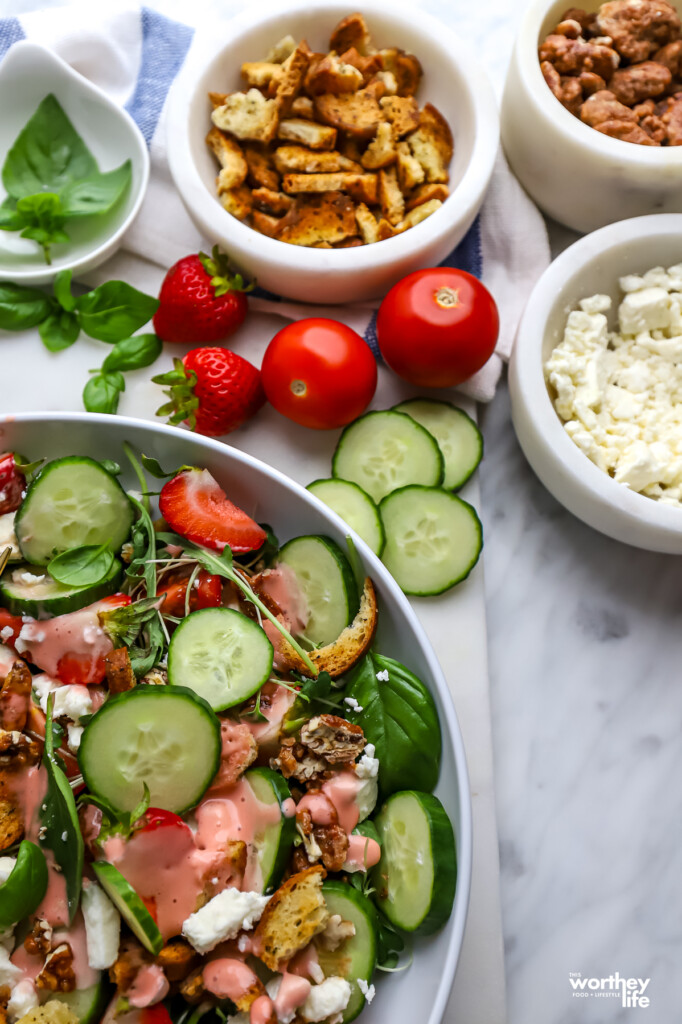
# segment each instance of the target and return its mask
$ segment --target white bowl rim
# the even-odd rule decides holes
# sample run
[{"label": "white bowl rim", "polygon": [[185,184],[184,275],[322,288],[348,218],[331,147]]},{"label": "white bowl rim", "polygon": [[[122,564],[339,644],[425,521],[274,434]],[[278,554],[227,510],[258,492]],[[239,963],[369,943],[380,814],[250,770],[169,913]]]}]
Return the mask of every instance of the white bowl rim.
[{"label": "white bowl rim", "polygon": [[[457,849],[457,895],[446,953],[446,969],[437,988],[431,1013],[425,1024],[440,1024],[454,979],[462,944],[469,906],[473,862],[472,805],[465,748],[453,700],[443,671],[416,613],[383,564],[359,536],[354,542],[364,563],[369,565],[372,576],[378,578],[402,610],[424,655],[436,685],[444,713],[444,725],[452,747],[456,770],[461,832]],[[281,471],[222,441],[194,435],[179,428],[139,418],[80,412],[36,411],[3,416],[0,423],[42,423],[55,420],[86,426],[94,422],[123,432],[127,429],[141,429],[171,438],[184,434],[199,447],[230,458],[252,470],[274,479],[292,494],[312,506],[335,527],[347,532],[347,526],[340,517],[321,501]]]},{"label": "white bowl rim", "polygon": [[597,156],[620,164],[625,163],[642,168],[652,169],[682,166],[682,147],[662,147],[638,145],[608,136],[590,127],[568,111],[553,94],[543,77],[537,52],[540,28],[549,10],[558,0],[535,0],[527,8],[522,18],[516,41],[518,68],[528,94],[532,96],[546,117],[553,122],[557,131]]},{"label": "white bowl rim", "polygon": [[[256,233],[260,260],[296,267],[300,272],[362,270],[389,265],[414,255],[415,251],[448,233],[450,226],[446,212],[451,201],[459,220],[473,219],[486,191],[499,147],[499,117],[494,92],[486,73],[471,56],[465,42],[447,26],[426,12],[419,11],[419,25],[439,42],[447,44],[451,63],[458,65],[467,83],[469,98],[474,114],[474,141],[470,159],[461,179],[442,208],[408,231],[382,242],[350,249],[319,249],[288,244],[261,234],[228,213],[204,184],[191,156],[187,113],[194,91],[193,84],[203,70],[222,50],[239,42],[240,36],[254,28],[253,11],[246,9],[224,24],[226,42],[216,43],[216,25],[197,34],[187,59],[171,89],[168,101],[167,134],[167,154],[173,180],[186,205],[202,221],[215,224],[217,232],[244,248],[252,247]],[[287,5],[271,3],[259,9],[259,24],[284,13],[312,12],[338,6],[337,0],[291,0]],[[392,1],[388,13],[385,0],[367,0],[362,6],[363,14],[386,14],[409,27],[414,25],[414,9],[401,0]]]},{"label": "white bowl rim", "polygon": [[[138,145],[141,176],[137,194],[127,217],[112,234],[107,235],[105,239],[78,259],[62,262],[54,271],[55,275],[63,270],[71,270],[75,275],[84,268],[89,268],[99,257],[113,249],[128,229],[137,215],[146,194],[150,171],[150,160],[148,148],[138,126],[128,112],[108,96],[105,92],[74,69],[54,52],[42,44],[29,40],[19,40],[11,46],[3,62],[4,66],[14,53],[34,53],[47,63],[51,60],[64,75],[71,78],[81,90],[94,96],[111,110],[118,114],[127,124]],[[42,267],[14,268],[6,273],[16,282],[28,283],[33,282],[44,282],[51,268]]]},{"label": "white bowl rim", "polygon": [[512,355],[516,383],[525,409],[537,432],[537,438],[548,458],[560,462],[572,477],[600,503],[614,507],[632,523],[646,523],[678,537],[682,532],[682,509],[660,503],[617,482],[593,463],[569,437],[553,404],[545,381],[542,351],[548,318],[558,295],[567,281],[575,275],[576,268],[597,257],[608,259],[610,249],[624,242],[647,237],[682,236],[682,214],[656,214],[633,218],[608,225],[576,241],[554,260],[536,283],[519,325]]}]

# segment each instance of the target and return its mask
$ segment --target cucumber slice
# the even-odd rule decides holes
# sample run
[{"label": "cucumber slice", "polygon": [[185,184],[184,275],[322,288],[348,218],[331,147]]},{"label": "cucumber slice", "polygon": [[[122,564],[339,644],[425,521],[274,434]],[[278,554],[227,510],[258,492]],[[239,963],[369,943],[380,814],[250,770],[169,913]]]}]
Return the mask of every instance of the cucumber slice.
[{"label": "cucumber slice", "polygon": [[101,1019],[104,1008],[106,1004],[109,991],[109,987],[103,974],[100,980],[91,986],[65,993],[60,992],[50,993],[50,999],[56,999],[65,1004],[76,1016],[81,1024],[97,1024]]},{"label": "cucumber slice", "polygon": [[255,834],[253,842],[260,868],[262,881],[261,892],[268,893],[277,888],[286,868],[296,832],[295,815],[287,816],[282,808],[285,800],[291,800],[291,793],[285,780],[280,774],[267,767],[256,767],[245,772],[243,778],[249,785],[258,801],[267,805],[278,804],[281,811],[280,820],[275,824],[268,824],[261,830]]},{"label": "cucumber slice", "polygon": [[341,517],[368,545],[374,553],[380,556],[385,544],[385,537],[383,525],[376,504],[359,485],[345,480],[337,480],[332,478],[316,480],[308,485],[307,489]]},{"label": "cucumber slice", "polygon": [[352,422],[342,433],[332,460],[332,477],[351,481],[363,488],[376,503],[384,497],[398,488],[411,484],[439,486],[443,479],[443,458],[435,438],[412,418],[390,410],[369,413]]},{"label": "cucumber slice", "polygon": [[278,559],[292,569],[303,592],[309,608],[309,617],[305,632],[306,637],[315,645],[324,645],[336,640],[345,627],[353,620],[359,606],[359,599],[355,579],[349,563],[340,547],[328,537],[308,535],[296,538],[283,545]]},{"label": "cucumber slice", "polygon": [[139,685],[134,689],[110,698],[85,726],[78,754],[78,761],[87,786],[94,794],[104,798],[117,809],[130,811],[137,806],[143,794],[143,782],[149,787],[151,806],[180,813],[197,804],[218,770],[221,751],[220,722],[206,701],[186,687],[171,686]]},{"label": "cucumber slice", "polygon": [[85,457],[71,456],[49,462],[30,483],[24,500],[15,517],[15,530],[21,550],[26,561],[36,565],[46,565],[53,556],[75,547],[108,543],[113,551],[118,552],[130,533],[133,519],[133,508],[120,484],[98,461]]},{"label": "cucumber slice", "polygon": [[[123,572],[121,563],[115,559],[110,570],[105,579],[96,584],[80,587],[72,587],[59,583],[47,574],[44,567],[23,564],[4,576],[0,582],[0,602],[14,615],[27,615],[37,619],[44,619],[76,611],[109,595],[115,593],[121,581]],[[44,576],[44,581],[37,583],[25,582],[20,578],[25,572],[35,576]]]},{"label": "cucumber slice", "polygon": [[141,898],[127,880],[112,863],[104,861],[94,861],[91,866],[100,884],[133,933],[147,950],[154,955],[158,955],[164,943],[160,930]]},{"label": "cucumber slice", "polygon": [[261,627],[239,611],[220,607],[197,610],[183,619],[171,638],[168,653],[168,675],[170,683],[187,686],[209,703],[214,710],[220,711],[242,702],[254,694],[268,679],[272,670],[274,651],[271,643]]},{"label": "cucumber slice", "polygon": [[371,880],[376,889],[374,898],[380,909],[393,924],[407,932],[431,934],[443,926],[450,916],[454,899],[457,873],[455,841],[451,823],[441,803],[435,796],[415,791],[403,791],[390,796],[376,817],[375,824],[381,838],[382,855],[380,861],[372,871]]},{"label": "cucumber slice", "polygon": [[386,532],[387,541],[382,560],[404,593],[421,596],[440,594],[466,578],[478,561],[483,546],[482,525],[474,508],[462,499],[439,488],[407,486],[389,495],[380,503],[380,511]]},{"label": "cucumber slice", "polygon": [[355,927],[355,935],[345,941],[333,952],[326,949],[320,944],[317,948],[318,961],[326,977],[339,976],[346,978],[351,984],[352,990],[350,1000],[343,1014],[344,1024],[354,1020],[364,1007],[365,998],[356,981],[360,978],[369,984],[376,966],[376,937],[378,924],[376,912],[370,900],[351,885],[340,881],[333,880],[324,882],[322,890],[327,907],[331,915],[339,914],[344,921],[351,921]]},{"label": "cucumber slice", "polygon": [[483,456],[483,437],[476,423],[462,410],[448,402],[434,399],[415,398],[394,406],[394,410],[408,415],[424,427],[435,437],[444,459],[444,477],[442,486],[449,490],[457,490],[469,479],[479,464]]}]

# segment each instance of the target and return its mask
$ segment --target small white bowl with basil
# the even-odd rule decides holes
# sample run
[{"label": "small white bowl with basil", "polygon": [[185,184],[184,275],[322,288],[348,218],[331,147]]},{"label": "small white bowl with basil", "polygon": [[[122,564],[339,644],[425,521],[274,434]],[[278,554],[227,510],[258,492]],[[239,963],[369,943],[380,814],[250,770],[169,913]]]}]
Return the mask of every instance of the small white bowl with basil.
[{"label": "small white bowl with basil", "polygon": [[141,206],[149,175],[149,158],[145,141],[131,117],[103,93],[46,48],[25,40],[14,45],[0,65],[0,106],[4,112],[0,124],[0,277],[24,284],[48,283],[58,271],[68,269],[80,274],[99,265],[114,253]]}]

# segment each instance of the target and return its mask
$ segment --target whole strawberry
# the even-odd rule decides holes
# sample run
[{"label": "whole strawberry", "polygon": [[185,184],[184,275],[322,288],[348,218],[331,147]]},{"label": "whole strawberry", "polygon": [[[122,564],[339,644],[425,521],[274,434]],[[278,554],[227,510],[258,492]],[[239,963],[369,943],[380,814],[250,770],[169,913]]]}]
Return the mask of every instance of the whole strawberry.
[{"label": "whole strawberry", "polygon": [[224,347],[205,347],[191,350],[182,360],[174,359],[174,370],[152,378],[155,383],[169,386],[167,394],[171,400],[157,411],[158,416],[169,416],[169,422],[176,425],[184,421],[191,429],[208,436],[220,436],[234,430],[258,411],[265,401],[260,371],[244,358]]},{"label": "whole strawberry", "polygon": [[159,306],[153,318],[155,332],[164,342],[191,343],[208,343],[222,340],[235,331],[245,319],[248,307],[246,293],[253,288],[253,284],[246,284],[240,274],[231,274],[226,256],[215,246],[210,257],[203,253],[187,256],[177,262],[166,274],[159,296]]}]

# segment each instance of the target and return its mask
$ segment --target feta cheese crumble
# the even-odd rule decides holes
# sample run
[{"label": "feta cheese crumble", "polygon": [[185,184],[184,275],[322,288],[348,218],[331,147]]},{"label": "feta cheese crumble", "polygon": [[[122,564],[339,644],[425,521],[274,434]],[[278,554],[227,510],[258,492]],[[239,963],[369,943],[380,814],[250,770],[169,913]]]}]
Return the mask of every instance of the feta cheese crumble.
[{"label": "feta cheese crumble", "polygon": [[206,904],[186,919],[182,928],[182,934],[200,954],[207,953],[222,941],[235,938],[240,930],[250,930],[260,918],[269,898],[254,892],[242,892],[233,888],[228,888],[214,897]]},{"label": "feta cheese crumble", "polygon": [[7,1014],[10,1021],[14,1022],[19,1020],[39,1005],[38,995],[33,981],[27,978],[24,978],[16,984],[12,990],[7,1006]]},{"label": "feta cheese crumble", "polygon": [[355,765],[356,776],[361,780],[356,796],[356,802],[359,813],[358,821],[362,822],[371,814],[376,805],[378,797],[378,781],[379,759],[374,757],[375,749],[374,744],[367,744],[362,756]]},{"label": "feta cheese crumble", "polygon": [[545,363],[545,376],[554,393],[554,405],[570,438],[595,465],[622,485],[666,504],[682,508],[682,263],[665,270],[659,266],[641,276],[632,274],[619,279],[623,297],[617,312],[618,330],[610,330],[606,314],[612,307],[611,297],[597,294],[581,300],[579,309],[569,314],[562,340]]},{"label": "feta cheese crumble", "polygon": [[352,710],[357,712],[361,712],[365,709],[358,702],[355,698],[351,697],[344,697],[344,703]]},{"label": "feta cheese crumble", "polygon": [[46,674],[41,674],[34,677],[32,681],[33,691],[37,697],[42,710],[46,713],[48,699],[51,693],[55,694],[53,715],[55,719],[64,716],[77,723],[81,716],[92,713],[92,699],[87,686],[76,684],[67,684],[63,685]]},{"label": "feta cheese crumble", "polygon": [[118,955],[120,932],[120,915],[101,887],[95,883],[84,879],[81,900],[81,907],[85,925],[88,960],[89,966],[96,970],[107,970],[115,961]]},{"label": "feta cheese crumble", "polygon": [[388,670],[382,670],[376,673],[376,678],[378,681],[387,682],[389,681],[389,674]]},{"label": "feta cheese crumble", "polygon": [[313,986],[306,1000],[301,1008],[300,1013],[304,1020],[314,1022],[322,1021],[334,1014],[340,1013],[347,1007],[351,994],[351,985],[346,979],[339,977],[329,977],[319,984]]},{"label": "feta cheese crumble", "polygon": [[370,1004],[374,998],[376,992],[374,984],[370,984],[364,979],[357,979],[358,988],[365,997],[367,1004]]}]

